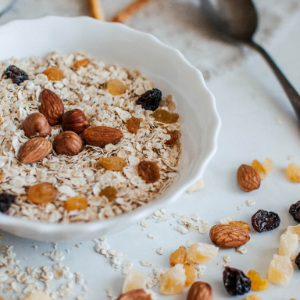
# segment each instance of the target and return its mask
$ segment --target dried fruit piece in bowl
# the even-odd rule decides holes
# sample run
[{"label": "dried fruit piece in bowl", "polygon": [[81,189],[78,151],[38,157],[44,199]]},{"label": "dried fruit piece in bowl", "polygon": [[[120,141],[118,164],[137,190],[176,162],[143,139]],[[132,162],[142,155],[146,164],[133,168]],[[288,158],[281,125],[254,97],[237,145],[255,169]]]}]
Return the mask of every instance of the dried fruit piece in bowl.
[{"label": "dried fruit piece in bowl", "polygon": [[87,208],[88,206],[88,200],[83,196],[76,196],[69,198],[65,203],[65,209],[69,211],[74,210],[83,210]]},{"label": "dried fruit piece in bowl", "polygon": [[16,198],[16,196],[11,194],[5,193],[1,193],[0,196],[0,212],[5,213],[10,207],[14,202]]},{"label": "dried fruit piece in bowl", "polygon": [[126,124],[128,131],[135,134],[137,133],[139,128],[140,128],[140,124],[142,120],[143,119],[132,117],[126,120]]},{"label": "dried fruit piece in bowl", "polygon": [[117,195],[117,189],[115,187],[111,186],[107,187],[101,190],[101,193],[100,191],[99,196],[105,196],[109,201],[110,202],[114,201]]},{"label": "dried fruit piece in bowl", "polygon": [[138,164],[138,173],[146,182],[147,183],[153,183],[159,180],[160,178],[160,170],[156,163],[149,161],[143,161]]},{"label": "dried fruit piece in bowl", "polygon": [[77,69],[81,68],[82,67],[87,67],[89,65],[90,61],[90,59],[89,58],[86,58],[79,60],[74,63],[74,68]]},{"label": "dried fruit piece in bowl", "polygon": [[127,164],[125,160],[123,158],[119,157],[109,157],[105,158],[103,157],[99,159],[99,163],[101,166],[107,170],[114,171],[122,171],[123,169]]},{"label": "dried fruit piece in bowl", "polygon": [[53,81],[59,81],[63,79],[63,74],[62,70],[59,69],[55,67],[51,67],[47,69],[42,72],[47,76],[48,80]]},{"label": "dried fruit piece in bowl", "polygon": [[274,254],[273,258],[269,266],[268,274],[268,278],[271,283],[279,285],[283,285],[288,284],[289,280],[292,278],[293,272],[293,267],[291,262],[289,258],[285,256],[282,256]]},{"label": "dried fruit piece in bowl", "polygon": [[172,113],[167,111],[168,110],[161,109],[157,109],[152,115],[152,116],[155,120],[156,121],[162,123],[170,124],[175,123],[178,121],[179,117],[180,116],[176,113]]},{"label": "dried fruit piece in bowl", "polygon": [[8,66],[4,73],[4,76],[11,79],[13,82],[14,83],[18,85],[24,81],[27,80],[29,80],[28,76],[26,72],[13,65],[9,65],[11,66]]},{"label": "dried fruit piece in bowl", "polygon": [[273,212],[269,212],[264,210],[258,210],[251,218],[252,225],[254,229],[258,232],[261,232],[270,231],[280,226],[280,219],[279,215]]},{"label": "dried fruit piece in bowl", "polygon": [[148,110],[154,111],[158,108],[159,104],[162,99],[162,92],[158,89],[154,88],[156,89],[149,90],[140,96],[136,102],[136,104],[140,104],[141,105],[143,109]]},{"label": "dried fruit piece in bowl", "polygon": [[46,182],[42,183],[41,183],[31,186],[29,189],[27,194],[28,198],[28,200],[34,203],[39,205],[48,203],[54,201],[56,198],[58,193],[57,189],[53,186],[53,184]]},{"label": "dried fruit piece in bowl", "polygon": [[166,145],[171,146],[178,144],[180,139],[180,132],[177,130],[173,131],[169,131],[166,133],[170,135],[170,139],[165,142]]},{"label": "dried fruit piece in bowl", "polygon": [[106,85],[107,89],[111,95],[116,96],[124,94],[126,91],[127,90],[125,85],[121,80],[117,79],[110,79],[107,83]]}]

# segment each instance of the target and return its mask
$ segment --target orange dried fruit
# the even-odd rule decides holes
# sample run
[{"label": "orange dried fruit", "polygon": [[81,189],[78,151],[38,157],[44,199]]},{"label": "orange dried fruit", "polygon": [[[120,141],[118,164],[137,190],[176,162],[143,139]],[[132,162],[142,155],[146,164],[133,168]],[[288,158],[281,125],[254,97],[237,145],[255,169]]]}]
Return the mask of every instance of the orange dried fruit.
[{"label": "orange dried fruit", "polygon": [[57,190],[51,183],[43,182],[45,183],[41,183],[31,186],[29,189],[27,194],[28,198],[28,200],[34,203],[39,205],[44,204],[51,202],[55,200],[57,196]]},{"label": "orange dried fruit", "polygon": [[59,81],[63,79],[63,74],[62,70],[59,69],[55,67],[51,67],[47,69],[43,72],[48,78],[48,80],[55,81]]},{"label": "orange dried fruit", "polygon": [[122,171],[123,169],[127,164],[125,160],[123,158],[119,157],[111,157],[105,158],[103,157],[99,159],[99,164],[107,170],[114,171]]},{"label": "orange dried fruit", "polygon": [[90,59],[89,58],[86,58],[79,60],[74,63],[74,67],[75,69],[79,69],[81,67],[87,67],[89,65],[90,61]]},{"label": "orange dried fruit", "polygon": [[126,91],[126,87],[124,83],[120,80],[118,79],[111,79],[107,82],[106,86],[109,93],[115,96],[124,94]]},{"label": "orange dried fruit", "polygon": [[253,159],[251,166],[256,170],[259,175],[261,179],[261,180],[265,179],[266,175],[265,171],[263,167],[259,161],[255,159],[254,161]]},{"label": "orange dried fruit", "polygon": [[176,113],[172,113],[167,111],[163,109],[157,109],[152,115],[152,116],[155,120],[155,121],[163,123],[167,123],[168,124],[177,122],[179,118],[179,115]]},{"label": "orange dried fruit", "polygon": [[272,170],[273,166],[273,162],[270,158],[266,158],[263,163],[262,165],[265,172],[265,174],[269,174]]},{"label": "orange dried fruit", "polygon": [[255,294],[250,294],[252,295],[248,295],[246,298],[246,300],[261,300],[261,297],[259,295]]},{"label": "orange dried fruit", "polygon": [[298,166],[294,163],[290,163],[287,167],[286,170],[287,178],[288,176],[289,180],[295,183],[299,183],[300,181],[300,167]]},{"label": "orange dried fruit", "polygon": [[196,278],[196,272],[194,266],[191,264],[185,263],[184,266],[186,277],[185,285],[186,287],[190,286],[195,282]]},{"label": "orange dried fruit", "polygon": [[263,290],[268,289],[269,285],[269,281],[265,278],[260,277],[259,273],[253,270],[251,270],[247,273],[247,277],[250,278],[251,282],[251,289],[255,291],[259,291]]},{"label": "orange dried fruit", "polygon": [[177,130],[173,131],[168,131],[167,134],[170,135],[170,139],[165,142],[166,145],[171,146],[172,146],[179,143],[180,137],[180,132]]},{"label": "orange dried fruit", "polygon": [[248,233],[250,230],[250,225],[247,223],[243,221],[230,221],[229,224],[230,225],[236,226],[241,228],[247,231]]},{"label": "orange dried fruit", "polygon": [[99,196],[105,196],[109,201],[110,202],[114,201],[116,197],[117,193],[117,189],[115,187],[111,186],[110,186],[108,187],[107,187],[101,190],[101,193],[100,191]]},{"label": "orange dried fruit", "polygon": [[171,266],[175,266],[177,264],[184,264],[186,262],[187,252],[186,248],[185,246],[181,246],[170,255],[170,260],[169,258],[170,264]]},{"label": "orange dried fruit", "polygon": [[153,183],[159,180],[160,178],[160,170],[156,163],[149,161],[143,161],[139,163],[138,168],[138,173],[146,182],[147,183]]},{"label": "orange dried fruit", "polygon": [[83,196],[76,196],[69,198],[65,203],[65,209],[69,211],[74,210],[83,210],[87,208],[88,206],[88,200]]},{"label": "orange dried fruit", "polygon": [[139,128],[140,128],[140,124],[142,120],[143,119],[136,118],[134,117],[130,117],[132,118],[126,120],[126,125],[129,132],[137,134],[135,133],[137,133]]}]

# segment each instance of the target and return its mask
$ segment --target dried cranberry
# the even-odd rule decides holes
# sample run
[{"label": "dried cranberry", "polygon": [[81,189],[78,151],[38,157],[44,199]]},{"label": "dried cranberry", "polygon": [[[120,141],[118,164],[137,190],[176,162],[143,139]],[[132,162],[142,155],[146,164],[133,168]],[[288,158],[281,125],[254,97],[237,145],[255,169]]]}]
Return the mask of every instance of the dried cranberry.
[{"label": "dried cranberry", "polygon": [[253,228],[257,231],[259,232],[263,232],[272,230],[280,226],[280,217],[276,213],[263,210],[258,210],[252,217],[251,219]]},{"label": "dried cranberry", "polygon": [[240,270],[234,268],[226,267],[225,268],[223,272],[223,282],[226,289],[229,294],[233,296],[238,295],[242,295],[250,291],[251,285],[251,280]]},{"label": "dried cranberry", "polygon": [[17,196],[6,193],[2,193],[1,195],[0,193],[0,212],[1,212],[5,213],[10,207],[15,200],[16,197]]},{"label": "dried cranberry", "polygon": [[289,209],[289,212],[292,217],[293,217],[295,221],[300,223],[300,201],[296,202],[296,203],[291,205]]},{"label": "dried cranberry", "polygon": [[154,111],[158,108],[159,104],[162,99],[162,92],[158,89],[153,89],[147,91],[139,97],[137,101],[136,100],[136,104],[141,104],[142,108],[146,110],[150,110]]},{"label": "dried cranberry", "polygon": [[295,259],[295,263],[300,271],[300,252],[299,252]]},{"label": "dried cranberry", "polygon": [[9,65],[11,66],[8,66],[4,74],[7,78],[10,78],[13,82],[14,83],[18,85],[24,81],[29,79],[27,73],[24,71],[13,65]]}]

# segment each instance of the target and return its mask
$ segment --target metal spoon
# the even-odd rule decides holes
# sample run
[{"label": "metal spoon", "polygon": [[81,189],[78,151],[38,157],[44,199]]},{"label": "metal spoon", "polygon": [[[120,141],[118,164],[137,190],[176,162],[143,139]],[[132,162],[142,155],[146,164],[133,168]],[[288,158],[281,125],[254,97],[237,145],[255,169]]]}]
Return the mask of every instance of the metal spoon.
[{"label": "metal spoon", "polygon": [[202,0],[202,8],[208,19],[218,31],[224,34],[228,38],[234,39],[234,41],[246,44],[261,53],[261,55],[265,58],[281,84],[295,111],[299,120],[300,120],[300,95],[288,80],[270,56],[265,50],[265,49],[253,41],[253,36],[256,30],[258,23],[258,16],[254,5],[251,0]]}]

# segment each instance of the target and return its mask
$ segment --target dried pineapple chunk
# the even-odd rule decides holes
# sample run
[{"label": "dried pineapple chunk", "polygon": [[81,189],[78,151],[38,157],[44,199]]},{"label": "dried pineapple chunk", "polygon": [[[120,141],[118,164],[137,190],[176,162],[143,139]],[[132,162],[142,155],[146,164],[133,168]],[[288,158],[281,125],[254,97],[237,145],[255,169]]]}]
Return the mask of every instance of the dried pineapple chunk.
[{"label": "dried pineapple chunk", "polygon": [[123,284],[122,293],[125,293],[132,290],[139,289],[146,289],[146,287],[147,283],[151,280],[147,276],[139,272],[132,270],[130,270],[125,279]]},{"label": "dried pineapple chunk", "polygon": [[187,261],[190,262],[197,264],[201,264],[206,262],[211,259],[213,259],[217,255],[219,248],[213,245],[204,243],[195,243],[191,245],[187,254]]},{"label": "dried pineapple chunk", "polygon": [[298,241],[300,241],[300,223],[299,225],[293,226],[288,226],[286,231],[284,232],[287,234],[297,234],[298,238]]},{"label": "dried pineapple chunk", "polygon": [[290,234],[285,233],[287,234],[282,234],[280,238],[279,255],[286,256],[290,259],[292,260],[295,258],[297,249],[298,247],[298,235],[294,233],[295,234]]},{"label": "dried pineapple chunk", "polygon": [[269,281],[274,284],[281,285],[289,284],[288,283],[291,278],[293,274],[293,266],[289,258],[285,256],[281,256],[275,254],[269,266],[268,277]]}]

